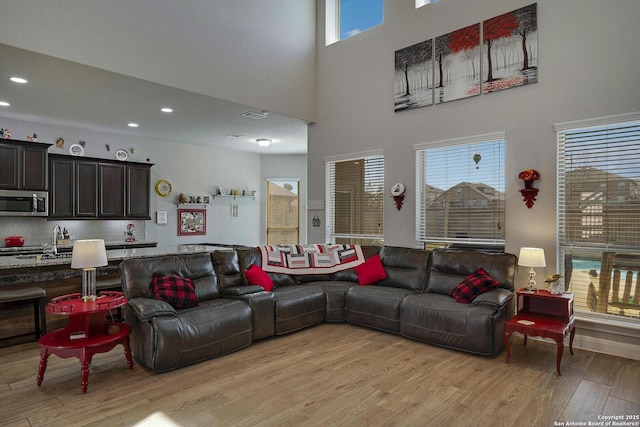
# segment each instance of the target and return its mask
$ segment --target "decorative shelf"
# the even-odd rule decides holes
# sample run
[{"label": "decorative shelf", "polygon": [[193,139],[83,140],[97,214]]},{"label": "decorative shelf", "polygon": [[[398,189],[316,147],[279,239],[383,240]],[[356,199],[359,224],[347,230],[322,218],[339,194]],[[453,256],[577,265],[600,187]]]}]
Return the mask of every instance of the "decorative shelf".
[{"label": "decorative shelf", "polygon": [[238,199],[236,198],[243,199],[260,199],[261,197],[262,196],[254,195],[214,195],[212,196],[215,200],[215,198],[229,198]]},{"label": "decorative shelf", "polygon": [[179,207],[182,206],[187,207],[202,206],[206,208],[211,203],[206,203],[202,202],[198,203],[196,202],[192,203],[188,202],[189,203],[179,203],[175,204]]}]

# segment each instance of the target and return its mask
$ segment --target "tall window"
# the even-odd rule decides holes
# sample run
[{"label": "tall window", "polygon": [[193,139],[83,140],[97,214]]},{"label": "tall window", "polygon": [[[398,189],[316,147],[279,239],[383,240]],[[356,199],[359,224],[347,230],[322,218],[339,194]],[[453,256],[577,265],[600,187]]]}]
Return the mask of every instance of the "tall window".
[{"label": "tall window", "polygon": [[415,145],[417,178],[416,237],[419,245],[428,248],[440,246],[475,247],[491,250],[503,251],[505,236],[505,200],[504,196],[505,178],[504,174],[505,150],[504,132],[499,133],[431,143]]},{"label": "tall window", "polygon": [[378,244],[382,246],[384,237],[383,228],[384,182],[384,158],[381,152],[373,152],[346,159],[326,159],[326,211],[327,231],[326,238],[328,243]]},{"label": "tall window", "polygon": [[565,288],[575,294],[575,310],[593,314],[598,317],[629,318],[640,319],[640,288],[637,283],[640,269],[640,113],[556,125],[558,149],[558,245],[560,265],[564,268]]},{"label": "tall window", "polygon": [[383,22],[383,0],[326,0],[326,44],[328,45],[350,37],[380,24]]},{"label": "tall window", "polygon": [[267,244],[299,244],[299,180],[267,180],[267,223],[266,227],[267,233]]}]

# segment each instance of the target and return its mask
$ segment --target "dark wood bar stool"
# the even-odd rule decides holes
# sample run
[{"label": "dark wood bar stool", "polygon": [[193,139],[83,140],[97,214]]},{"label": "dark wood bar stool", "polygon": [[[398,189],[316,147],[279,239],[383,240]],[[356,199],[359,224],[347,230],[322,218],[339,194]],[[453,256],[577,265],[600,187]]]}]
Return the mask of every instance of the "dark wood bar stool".
[{"label": "dark wood bar stool", "polygon": [[[46,291],[39,287],[28,287],[26,288],[11,290],[0,290],[0,308],[3,310],[11,310],[19,308],[32,304],[34,309],[34,331],[33,333],[37,341],[42,334],[46,334],[46,315],[45,311],[46,299]],[[31,335],[32,333],[23,334],[2,338],[3,340],[21,337]]]}]

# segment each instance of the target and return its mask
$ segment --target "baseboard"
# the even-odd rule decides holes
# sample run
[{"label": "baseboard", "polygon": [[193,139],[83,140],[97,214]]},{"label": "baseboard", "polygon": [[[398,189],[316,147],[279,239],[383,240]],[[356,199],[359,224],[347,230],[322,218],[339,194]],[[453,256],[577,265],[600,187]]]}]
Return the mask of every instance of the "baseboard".
[{"label": "baseboard", "polygon": [[574,347],[596,352],[603,353],[636,360],[640,360],[640,325],[636,322],[632,322],[609,318],[594,317],[586,314],[580,313],[576,318],[576,335],[574,341]]},{"label": "baseboard", "polygon": [[611,355],[636,360],[640,360],[640,346],[635,344],[588,336],[581,336],[576,334],[574,341],[574,348],[577,348]]}]

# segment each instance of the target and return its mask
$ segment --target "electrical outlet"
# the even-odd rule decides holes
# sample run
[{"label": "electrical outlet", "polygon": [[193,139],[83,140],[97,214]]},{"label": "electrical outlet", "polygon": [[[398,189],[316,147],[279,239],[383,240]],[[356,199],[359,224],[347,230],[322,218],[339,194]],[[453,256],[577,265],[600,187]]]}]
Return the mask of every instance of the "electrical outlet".
[{"label": "electrical outlet", "polygon": [[236,217],[240,216],[238,214],[239,206],[237,205],[231,205],[231,217]]}]

